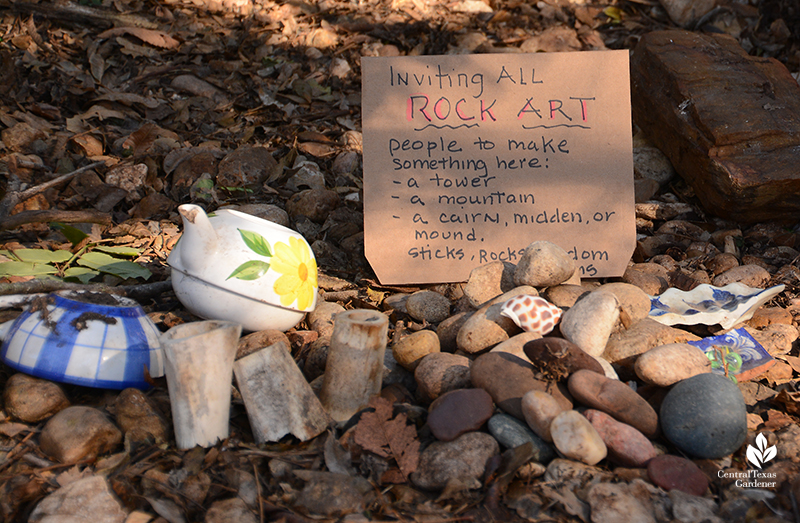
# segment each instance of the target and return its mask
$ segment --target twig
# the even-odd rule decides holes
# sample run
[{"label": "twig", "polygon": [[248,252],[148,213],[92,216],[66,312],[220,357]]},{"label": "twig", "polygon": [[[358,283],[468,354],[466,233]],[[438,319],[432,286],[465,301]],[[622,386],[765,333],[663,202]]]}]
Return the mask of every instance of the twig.
[{"label": "twig", "polygon": [[91,163],[73,171],[53,179],[20,192],[9,192],[0,202],[0,222],[4,219],[19,202],[23,202],[29,198],[32,198],[48,189],[68,180],[83,172],[105,164],[103,160]]},{"label": "twig", "polygon": [[35,4],[31,2],[16,0],[12,0],[11,6],[13,10],[25,13],[32,13],[49,18],[55,19],[61,22],[66,21],[85,23],[107,27],[116,25],[143,27],[153,29],[158,25],[145,18],[133,15],[117,13],[107,10],[72,4],[68,3],[64,5],[53,5],[53,3]]},{"label": "twig", "polygon": [[142,301],[162,294],[171,290],[171,281],[166,281],[124,286],[109,286],[102,284],[82,284],[65,282],[58,280],[41,280],[37,279],[32,281],[0,284],[0,296],[15,294],[47,293],[62,290],[77,290],[108,293],[128,297],[137,301]]},{"label": "twig", "polygon": [[14,229],[24,224],[33,223],[60,222],[65,223],[96,223],[104,225],[109,225],[113,222],[109,214],[96,211],[68,211],[56,209],[46,210],[25,211],[12,215],[0,220],[0,230],[9,230]]},{"label": "twig", "polygon": [[[76,175],[104,164],[104,161],[97,161],[43,183],[19,192],[15,191],[9,192],[0,202],[0,230],[12,228],[21,224],[34,222],[38,220],[31,218],[38,215],[28,213],[50,213],[57,212],[61,221],[68,220],[66,211],[31,211],[23,212],[9,217],[11,211],[17,204],[43,192],[48,189],[71,179]],[[39,219],[38,222],[47,221],[54,221],[51,219]],[[97,214],[90,211],[76,211],[86,213]],[[19,218],[22,216],[28,216],[24,218]],[[106,217],[110,222],[110,217]]]}]

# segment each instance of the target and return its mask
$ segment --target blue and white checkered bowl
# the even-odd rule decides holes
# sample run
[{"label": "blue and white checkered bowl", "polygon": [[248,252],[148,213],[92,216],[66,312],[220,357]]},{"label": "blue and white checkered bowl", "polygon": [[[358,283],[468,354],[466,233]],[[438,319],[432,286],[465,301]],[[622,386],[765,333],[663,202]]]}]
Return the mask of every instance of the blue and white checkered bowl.
[{"label": "blue and white checkered bowl", "polygon": [[0,360],[11,368],[38,377],[53,381],[97,388],[120,389],[131,387],[143,389],[150,386],[145,377],[145,368],[151,377],[159,377],[164,375],[164,358],[159,340],[160,332],[135,301],[114,295],[79,291],[60,291],[44,298],[46,305],[32,306],[11,323],[3,337]]}]

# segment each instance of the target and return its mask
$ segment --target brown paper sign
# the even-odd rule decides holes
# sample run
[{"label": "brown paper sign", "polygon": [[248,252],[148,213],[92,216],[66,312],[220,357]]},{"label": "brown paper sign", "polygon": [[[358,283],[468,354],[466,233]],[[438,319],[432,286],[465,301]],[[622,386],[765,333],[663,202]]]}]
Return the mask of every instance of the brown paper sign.
[{"label": "brown paper sign", "polygon": [[362,100],[364,168],[365,254],[383,284],[426,283],[466,281],[472,268],[497,260],[517,263],[526,247],[536,240],[548,240],[561,246],[573,257],[583,277],[621,276],[635,247],[635,229],[628,51],[595,52],[377,58],[362,58]]}]

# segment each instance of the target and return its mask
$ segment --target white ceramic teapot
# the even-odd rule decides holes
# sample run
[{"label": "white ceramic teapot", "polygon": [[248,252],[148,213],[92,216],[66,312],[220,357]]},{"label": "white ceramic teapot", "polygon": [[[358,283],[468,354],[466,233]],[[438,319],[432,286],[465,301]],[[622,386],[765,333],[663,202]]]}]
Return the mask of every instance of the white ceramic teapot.
[{"label": "white ceramic teapot", "polygon": [[185,204],[178,208],[184,227],[183,234],[166,261],[172,269],[171,277],[173,288],[178,298],[189,311],[202,318],[238,322],[245,330],[254,331],[269,329],[289,330],[302,320],[304,314],[314,309],[317,299],[317,266],[312,250],[305,239],[299,233],[275,223],[233,210],[218,210],[208,215],[197,205]]}]

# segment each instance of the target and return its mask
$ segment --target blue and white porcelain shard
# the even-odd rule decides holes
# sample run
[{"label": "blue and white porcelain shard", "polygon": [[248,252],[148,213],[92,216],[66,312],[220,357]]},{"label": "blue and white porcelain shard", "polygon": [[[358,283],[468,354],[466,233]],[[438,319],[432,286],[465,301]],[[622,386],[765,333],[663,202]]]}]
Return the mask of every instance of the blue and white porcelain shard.
[{"label": "blue and white porcelain shard", "polygon": [[[695,341],[688,341],[687,343],[697,347],[707,353],[711,352],[713,357],[714,350],[718,348],[724,348],[739,355],[741,366],[735,374],[740,380],[745,381],[754,377],[765,371],[775,359],[744,329],[739,328],[720,335],[705,338]],[[724,369],[719,365],[714,371],[724,375]]]},{"label": "blue and white porcelain shard", "polygon": [[0,360],[11,368],[30,375],[58,382],[97,388],[122,389],[131,387],[143,389],[151,387],[145,377],[145,371],[152,377],[164,376],[164,363],[158,329],[136,302],[130,299],[101,293],[101,300],[91,298],[93,292],[57,292],[43,298],[40,307],[33,306],[7,325],[5,324]]},{"label": "blue and white porcelain shard", "polygon": [[689,291],[684,291],[674,288],[669,289],[658,296],[651,296],[651,308],[649,316],[655,320],[666,325],[688,325],[701,324],[710,325],[719,324],[725,329],[729,329],[738,323],[750,319],[757,309],[784,290],[785,285],[779,285],[764,289],[755,288],[739,283],[732,283],[722,287],[717,287],[707,284],[702,284]]}]

